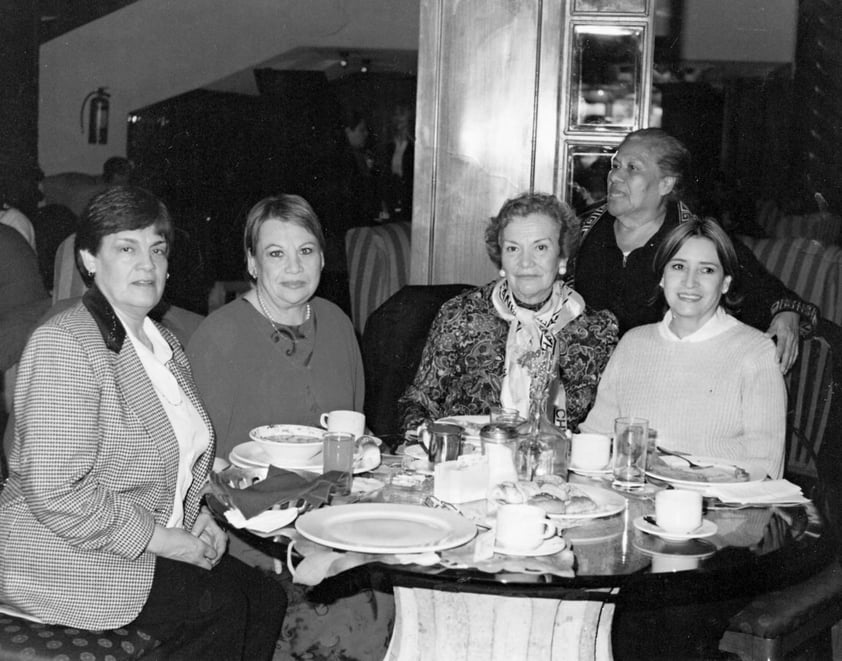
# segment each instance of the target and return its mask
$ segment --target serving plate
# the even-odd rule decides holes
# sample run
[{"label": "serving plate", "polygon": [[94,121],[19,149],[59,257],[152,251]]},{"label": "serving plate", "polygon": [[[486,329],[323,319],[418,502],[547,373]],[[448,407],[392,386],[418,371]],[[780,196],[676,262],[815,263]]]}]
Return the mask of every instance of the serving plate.
[{"label": "serving plate", "polygon": [[593,519],[611,516],[623,511],[627,504],[627,500],[622,496],[610,490],[595,486],[576,483],[575,488],[591,498],[597,504],[598,509],[591,512],[572,514],[548,514],[550,519],[557,520],[571,521]]},{"label": "serving plate", "polygon": [[470,541],[476,534],[477,528],[471,521],[452,511],[419,506],[388,503],[358,503],[321,508],[307,513],[296,520],[296,528],[300,534],[314,542],[337,549],[351,551],[380,554],[429,552],[457,547]]}]

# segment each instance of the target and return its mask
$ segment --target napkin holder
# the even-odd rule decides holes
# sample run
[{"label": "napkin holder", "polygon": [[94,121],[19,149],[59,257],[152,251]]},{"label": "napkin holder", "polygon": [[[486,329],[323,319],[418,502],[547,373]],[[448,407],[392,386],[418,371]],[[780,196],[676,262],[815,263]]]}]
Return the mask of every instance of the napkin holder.
[{"label": "napkin holder", "polygon": [[488,486],[489,474],[489,467],[487,457],[480,455],[473,454],[460,456],[456,460],[442,462],[434,465],[434,495],[442,501],[452,503],[461,503],[485,499]]}]

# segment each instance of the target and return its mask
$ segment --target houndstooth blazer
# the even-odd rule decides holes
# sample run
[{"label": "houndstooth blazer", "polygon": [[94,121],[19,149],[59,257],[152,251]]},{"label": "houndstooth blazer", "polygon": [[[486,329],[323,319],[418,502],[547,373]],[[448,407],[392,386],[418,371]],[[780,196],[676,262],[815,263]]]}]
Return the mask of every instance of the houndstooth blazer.
[{"label": "houndstooth blazer", "polygon": [[[145,550],[156,524],[166,525],[172,511],[178,464],[178,444],[169,420],[123,327],[103,295],[94,286],[78,305],[56,316],[35,331],[20,361],[15,401],[16,416],[14,442],[9,459],[10,476],[0,496],[0,599],[44,620],[87,629],[115,628],[134,620],[145,602],[153,580],[155,557]],[[172,372],[210,430],[211,424],[192,379],[188,361],[177,339],[165,328],[157,326],[173,349]],[[185,499],[184,527],[191,530],[199,510],[202,488],[214,455],[213,435],[210,446],[193,467],[193,483]]]}]

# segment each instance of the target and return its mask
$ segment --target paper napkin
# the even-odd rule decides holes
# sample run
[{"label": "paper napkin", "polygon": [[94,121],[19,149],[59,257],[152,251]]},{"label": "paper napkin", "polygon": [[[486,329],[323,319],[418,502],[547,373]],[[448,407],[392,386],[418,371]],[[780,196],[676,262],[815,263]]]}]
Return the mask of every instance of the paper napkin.
[{"label": "paper napkin", "polygon": [[808,498],[804,497],[799,486],[784,479],[769,480],[727,484],[710,484],[706,490],[706,495],[713,496],[726,503],[755,504],[802,503],[810,502]]}]

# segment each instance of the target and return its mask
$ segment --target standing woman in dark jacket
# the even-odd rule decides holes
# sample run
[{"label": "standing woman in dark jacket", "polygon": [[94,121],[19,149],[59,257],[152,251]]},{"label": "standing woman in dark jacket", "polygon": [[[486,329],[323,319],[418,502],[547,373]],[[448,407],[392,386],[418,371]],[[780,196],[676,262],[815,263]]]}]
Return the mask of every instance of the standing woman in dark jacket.
[{"label": "standing woman in dark jacket", "polygon": [[[690,163],[690,154],[681,142],[661,129],[649,128],[629,133],[613,157],[607,180],[607,203],[588,215],[582,224],[582,239],[575,260],[575,287],[593,309],[610,309],[618,318],[621,334],[633,327],[659,321],[664,313],[654,295],[660,276],[651,268],[655,252],[666,236],[676,225],[694,217],[683,201]],[[738,319],[776,338],[777,357],[782,371],[786,372],[797,359],[799,334],[807,334],[815,330],[818,314],[815,306],[803,301],[766,270],[744,244],[734,241],[739,263],[739,276],[744,302],[736,314]]]}]

